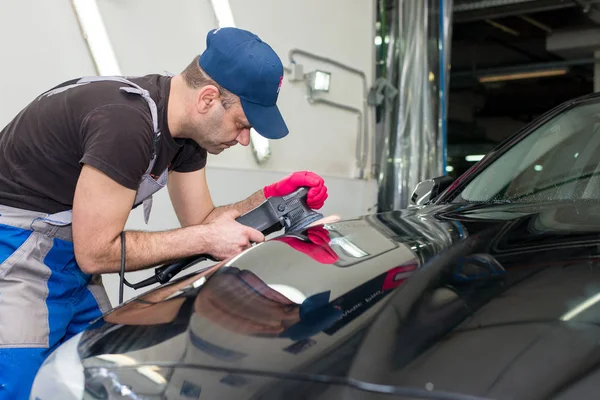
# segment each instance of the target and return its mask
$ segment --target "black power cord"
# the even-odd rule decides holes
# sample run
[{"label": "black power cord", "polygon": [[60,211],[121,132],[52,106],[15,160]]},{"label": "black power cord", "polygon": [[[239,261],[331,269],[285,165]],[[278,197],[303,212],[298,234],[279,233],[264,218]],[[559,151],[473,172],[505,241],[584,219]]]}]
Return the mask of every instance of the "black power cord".
[{"label": "black power cord", "polygon": [[119,297],[119,304],[122,304],[123,300],[123,294],[124,284],[132,288],[137,289],[138,287],[137,285],[133,285],[128,282],[125,278],[126,250],[126,246],[125,233],[124,231],[120,233],[121,241],[121,265],[120,274]]},{"label": "black power cord", "polygon": [[124,279],[125,269],[126,252],[125,239],[125,233],[124,231],[120,233],[121,239],[121,264],[120,275],[119,298],[119,304],[122,304],[123,300],[123,290],[125,278]]},{"label": "black power cord", "polygon": [[157,283],[163,284],[168,282],[178,273],[185,269],[190,267],[203,260],[210,259],[215,261],[212,257],[204,255],[191,256],[178,261],[172,264],[163,266],[155,269],[155,275],[152,276],[140,282],[133,284],[129,283],[125,278],[126,250],[125,232],[121,232],[121,264],[120,273],[119,296],[119,304],[122,304],[123,300],[123,290],[125,285],[137,290],[137,289]]},{"label": "black power cord", "polygon": [[[301,187],[291,194],[280,197],[272,197],[259,206],[236,219],[240,223],[253,228],[262,232],[265,236],[284,227],[286,232],[299,232],[311,223],[323,217],[323,215],[312,210],[306,203],[306,198],[309,188]],[[123,291],[124,285],[137,289],[158,283],[163,284],[167,283],[177,274],[203,260],[217,261],[209,255],[204,254],[196,255],[182,259],[174,263],[156,268],[154,275],[140,282],[131,284],[124,278],[126,254],[125,232],[121,232],[121,263],[120,276],[119,305],[123,300]]]}]

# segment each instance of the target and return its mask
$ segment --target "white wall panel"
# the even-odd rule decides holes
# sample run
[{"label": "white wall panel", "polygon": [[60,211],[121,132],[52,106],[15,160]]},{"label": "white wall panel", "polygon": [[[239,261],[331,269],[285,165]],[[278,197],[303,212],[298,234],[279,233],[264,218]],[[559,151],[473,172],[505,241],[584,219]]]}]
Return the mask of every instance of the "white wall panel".
[{"label": "white wall panel", "polygon": [[84,41],[74,12],[69,1],[57,0],[19,0],[19,1],[0,1],[0,35],[1,39],[0,54],[0,75],[2,79],[0,86],[0,126],[4,127],[19,111],[43,91],[65,80],[84,75],[95,75],[95,70]]},{"label": "white wall panel", "polygon": [[216,27],[217,23],[209,1],[204,0],[97,0],[98,5],[123,74],[128,75],[141,75],[151,73],[162,73],[166,70],[172,73],[177,73],[184,69],[193,58],[205,49],[205,36],[207,31]]}]

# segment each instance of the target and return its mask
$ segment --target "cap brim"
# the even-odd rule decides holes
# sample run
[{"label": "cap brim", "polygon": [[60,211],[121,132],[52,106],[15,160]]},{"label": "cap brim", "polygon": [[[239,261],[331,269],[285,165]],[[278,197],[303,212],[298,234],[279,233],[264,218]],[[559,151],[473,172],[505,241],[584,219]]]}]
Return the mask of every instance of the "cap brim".
[{"label": "cap brim", "polygon": [[242,98],[241,101],[242,107],[248,120],[254,129],[262,136],[269,139],[280,139],[286,136],[289,132],[281,114],[277,106],[265,106],[247,101]]}]

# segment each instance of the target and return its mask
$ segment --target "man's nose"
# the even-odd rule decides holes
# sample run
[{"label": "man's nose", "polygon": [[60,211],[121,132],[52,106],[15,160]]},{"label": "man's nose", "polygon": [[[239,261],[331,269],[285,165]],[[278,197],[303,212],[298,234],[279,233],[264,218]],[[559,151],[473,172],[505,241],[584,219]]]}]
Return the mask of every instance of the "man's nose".
[{"label": "man's nose", "polygon": [[237,138],[236,139],[237,142],[243,146],[248,146],[250,142],[250,129],[243,129],[239,134]]}]

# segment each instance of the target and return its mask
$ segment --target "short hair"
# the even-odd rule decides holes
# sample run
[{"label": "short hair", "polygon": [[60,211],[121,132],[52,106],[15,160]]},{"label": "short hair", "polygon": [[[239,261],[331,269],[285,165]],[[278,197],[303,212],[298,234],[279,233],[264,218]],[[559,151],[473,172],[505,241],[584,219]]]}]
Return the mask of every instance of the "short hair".
[{"label": "short hair", "polygon": [[196,56],[188,66],[183,70],[182,75],[188,87],[196,89],[209,85],[213,85],[217,87],[221,98],[221,102],[224,108],[227,109],[237,101],[237,96],[232,93],[214,81],[199,65],[199,56]]}]

